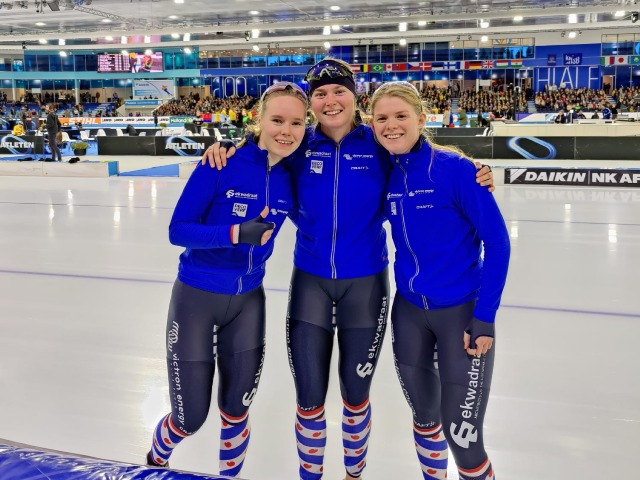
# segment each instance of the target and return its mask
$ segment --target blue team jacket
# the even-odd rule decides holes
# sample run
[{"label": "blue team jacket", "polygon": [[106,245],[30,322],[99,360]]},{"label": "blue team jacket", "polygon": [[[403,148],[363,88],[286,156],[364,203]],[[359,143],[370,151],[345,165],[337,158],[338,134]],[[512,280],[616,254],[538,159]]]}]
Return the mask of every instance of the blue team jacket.
[{"label": "blue team jacket", "polygon": [[388,265],[388,254],[386,244],[386,234],[383,228],[383,201],[386,182],[391,165],[386,152],[375,143],[370,127],[361,125],[355,128],[337,144],[321,132],[319,128],[308,129],[304,142],[294,155],[287,159],[287,166],[291,171],[297,210],[291,216],[298,228],[294,256],[294,265],[305,272],[325,278],[338,279],[362,277],[379,273]]},{"label": "blue team jacket", "polygon": [[[292,205],[292,194],[289,174],[281,162],[270,168],[268,164],[267,153],[252,142],[247,142],[222,171],[199,164],[189,179],[177,204],[169,228],[169,237],[172,244],[187,247],[180,257],[178,279],[184,283],[196,288],[222,294],[240,294],[253,290],[261,285],[265,272],[265,263],[272,253],[274,240]],[[263,246],[240,244],[234,246],[231,242],[230,227],[257,217],[266,204],[271,211],[265,220],[277,224],[270,240]]]},{"label": "blue team jacket", "polygon": [[[510,251],[509,237],[504,221],[493,196],[486,187],[481,187],[475,182],[476,169],[473,163],[452,153],[433,149],[426,141],[417,152],[392,157],[394,164],[387,191],[385,213],[391,224],[396,253],[394,268],[397,290],[410,302],[421,308],[436,309],[459,305],[476,298],[474,317],[486,322],[494,322],[507,274]],[[484,245],[484,260],[480,255]]]}]

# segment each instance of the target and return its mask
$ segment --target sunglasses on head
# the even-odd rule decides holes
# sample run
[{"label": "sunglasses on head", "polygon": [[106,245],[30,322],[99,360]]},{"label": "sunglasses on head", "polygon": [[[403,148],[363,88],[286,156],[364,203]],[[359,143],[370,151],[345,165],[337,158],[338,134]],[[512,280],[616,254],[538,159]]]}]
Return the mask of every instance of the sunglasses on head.
[{"label": "sunglasses on head", "polygon": [[310,68],[305,77],[306,81],[315,80],[319,80],[325,77],[331,78],[348,77],[353,77],[353,72],[346,66],[338,62],[331,60],[324,60]]},{"label": "sunglasses on head", "polygon": [[280,92],[284,91],[289,90],[298,96],[306,102],[307,100],[307,95],[302,88],[298,85],[294,83],[290,82],[277,82],[266,89],[262,95],[261,100],[263,100],[269,95],[276,92]]}]

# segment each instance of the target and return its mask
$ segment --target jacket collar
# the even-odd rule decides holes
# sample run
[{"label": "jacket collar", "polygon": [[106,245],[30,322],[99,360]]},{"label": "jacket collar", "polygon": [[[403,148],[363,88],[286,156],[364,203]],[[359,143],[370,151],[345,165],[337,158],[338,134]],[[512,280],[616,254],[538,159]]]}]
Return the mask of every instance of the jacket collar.
[{"label": "jacket collar", "polygon": [[[320,144],[320,143],[329,142],[334,146],[335,142],[324,134],[321,130],[320,126],[316,124],[311,130],[309,136],[309,146],[313,148]],[[367,127],[364,125],[358,125],[346,135],[340,143],[348,139],[362,139],[366,138],[367,132]]]}]

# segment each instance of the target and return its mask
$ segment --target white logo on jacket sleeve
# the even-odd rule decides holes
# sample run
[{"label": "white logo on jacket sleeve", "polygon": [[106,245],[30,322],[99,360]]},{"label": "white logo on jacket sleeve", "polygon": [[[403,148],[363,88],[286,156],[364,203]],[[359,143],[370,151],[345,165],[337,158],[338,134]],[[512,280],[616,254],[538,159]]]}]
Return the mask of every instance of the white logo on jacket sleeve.
[{"label": "white logo on jacket sleeve", "polygon": [[317,161],[313,160],[312,162],[311,160],[311,173],[313,173],[322,174],[323,168],[323,162],[321,161]]},{"label": "white logo on jacket sleeve", "polygon": [[233,208],[233,215],[241,217],[246,217],[248,205],[246,204],[234,203]]}]

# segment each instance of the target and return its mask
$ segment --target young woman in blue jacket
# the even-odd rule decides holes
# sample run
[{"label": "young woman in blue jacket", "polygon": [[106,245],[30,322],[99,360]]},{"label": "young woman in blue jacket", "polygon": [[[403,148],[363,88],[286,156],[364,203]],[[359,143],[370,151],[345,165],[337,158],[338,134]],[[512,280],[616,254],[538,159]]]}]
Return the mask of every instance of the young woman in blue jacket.
[{"label": "young woman in blue jacket", "polygon": [[242,467],[250,437],[248,409],[256,394],[264,357],[265,339],[265,296],[262,284],[266,262],[273,250],[273,241],[292,206],[291,177],[280,161],[295,151],[304,137],[307,96],[298,85],[282,82],[268,88],[262,97],[258,127],[237,155],[233,165],[222,171],[199,165],[189,179],[177,204],[169,228],[170,243],[186,248],[180,257],[178,276],[173,288],[166,329],[168,373],[172,411],[157,424],[147,461],[148,465],[165,466],[173,450],[182,439],[195,433],[205,422],[210,408],[212,384],[216,367],[219,375],[218,403],[222,424],[220,443],[220,474],[237,477]]},{"label": "young woman in blue jacket", "polygon": [[[425,480],[447,478],[447,442],[453,453],[461,480],[492,480],[496,477],[484,447],[483,422],[488,400],[494,362],[495,319],[507,275],[510,252],[509,236],[502,216],[493,196],[485,188],[476,188],[476,167],[460,152],[432,144],[422,133],[426,119],[417,89],[408,82],[391,82],[378,87],[371,100],[372,117],[371,124],[378,141],[391,155],[393,165],[386,193],[385,212],[390,224],[396,252],[394,267],[397,291],[391,314],[393,350],[396,367],[405,395],[413,413],[413,436]],[[433,362],[437,343],[437,365]]]},{"label": "young woman in blue jacket", "polygon": [[[354,74],[347,63],[328,58],[313,66],[307,73],[311,109],[318,123],[310,127],[300,149],[284,163],[292,175],[295,208],[291,216],[297,226],[297,232],[287,318],[287,348],[297,396],[297,407],[295,427],[300,468],[299,475],[302,480],[319,480],[323,475],[323,463],[326,440],[325,400],[328,387],[331,356],[337,330],[340,388],[343,401],[342,430],[346,479],[360,478],[365,467],[371,420],[369,393],[385,332],[389,307],[388,257],[383,219],[383,198],[391,166],[388,153],[375,142],[372,130],[356,121],[356,91]],[[221,168],[234,150],[219,152],[217,144],[205,153],[203,161]],[[486,169],[481,171],[479,181],[492,180]]]}]

